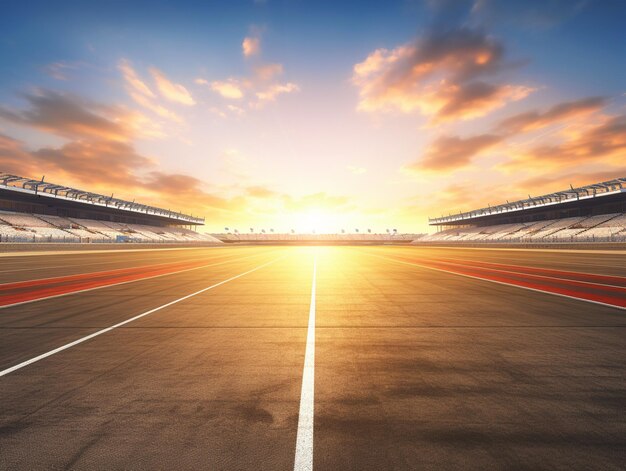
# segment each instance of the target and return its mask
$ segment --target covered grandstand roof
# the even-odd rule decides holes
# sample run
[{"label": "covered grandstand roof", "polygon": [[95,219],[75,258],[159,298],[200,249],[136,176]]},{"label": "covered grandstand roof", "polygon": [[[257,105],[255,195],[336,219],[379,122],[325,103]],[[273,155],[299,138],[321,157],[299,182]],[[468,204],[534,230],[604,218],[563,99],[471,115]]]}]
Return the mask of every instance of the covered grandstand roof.
[{"label": "covered grandstand roof", "polygon": [[59,203],[69,202],[91,208],[96,207],[116,211],[122,211],[127,214],[145,215],[166,220],[172,224],[199,225],[204,224],[204,219],[165,209],[124,200],[87,191],[47,182],[28,178],[0,172],[0,191],[11,192],[16,194],[48,198]]},{"label": "covered grandstand roof", "polygon": [[626,178],[618,178],[608,181],[589,185],[577,188],[573,188],[537,197],[530,197],[526,199],[461,213],[437,218],[429,218],[429,225],[454,225],[471,224],[482,218],[493,216],[511,214],[542,208],[548,209],[569,203],[591,201],[595,198],[605,198],[616,195],[626,195]]}]

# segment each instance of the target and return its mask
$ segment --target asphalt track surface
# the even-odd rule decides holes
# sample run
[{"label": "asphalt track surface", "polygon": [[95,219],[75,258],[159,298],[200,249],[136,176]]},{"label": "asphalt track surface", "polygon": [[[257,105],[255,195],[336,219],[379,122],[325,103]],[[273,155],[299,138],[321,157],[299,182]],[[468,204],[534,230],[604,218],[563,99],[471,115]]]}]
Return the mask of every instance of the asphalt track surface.
[{"label": "asphalt track surface", "polygon": [[626,309],[626,254],[396,247],[230,247],[199,249],[0,257],[0,469],[264,469],[369,470],[398,469],[622,469],[626,458]]}]

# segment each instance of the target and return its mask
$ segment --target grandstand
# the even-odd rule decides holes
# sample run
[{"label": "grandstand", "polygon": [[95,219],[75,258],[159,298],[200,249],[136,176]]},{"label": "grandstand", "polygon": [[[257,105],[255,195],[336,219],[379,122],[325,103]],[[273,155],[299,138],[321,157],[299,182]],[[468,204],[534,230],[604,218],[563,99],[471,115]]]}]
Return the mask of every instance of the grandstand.
[{"label": "grandstand", "polygon": [[0,172],[0,242],[73,242],[96,243],[223,243],[208,234],[197,233],[194,229],[204,224],[204,219],[181,213],[141,204],[68,187]]},{"label": "grandstand", "polygon": [[383,234],[366,232],[362,233],[338,233],[334,234],[296,233],[267,233],[259,232],[257,233],[238,233],[214,234],[214,236],[227,243],[282,244],[316,243],[321,244],[327,243],[338,244],[406,244],[410,243],[417,238],[422,236],[422,234],[402,234],[394,232],[384,233]]},{"label": "grandstand", "polygon": [[562,191],[546,195],[457,214],[435,218],[429,218],[429,224],[439,229],[436,233],[418,238],[413,243],[441,242],[448,243],[552,243],[575,242],[626,242],[626,177]]}]

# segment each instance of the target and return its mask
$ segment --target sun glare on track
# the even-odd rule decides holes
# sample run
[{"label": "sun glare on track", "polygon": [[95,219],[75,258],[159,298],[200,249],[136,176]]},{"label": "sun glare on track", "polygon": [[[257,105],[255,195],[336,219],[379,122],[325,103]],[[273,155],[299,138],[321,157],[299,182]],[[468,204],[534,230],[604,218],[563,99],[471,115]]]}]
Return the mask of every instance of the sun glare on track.
[{"label": "sun glare on track", "polygon": [[626,462],[626,150],[626,0],[364,0],[124,1],[3,1],[0,19],[0,338],[0,471],[71,470],[411,471],[416,470],[623,470]]}]

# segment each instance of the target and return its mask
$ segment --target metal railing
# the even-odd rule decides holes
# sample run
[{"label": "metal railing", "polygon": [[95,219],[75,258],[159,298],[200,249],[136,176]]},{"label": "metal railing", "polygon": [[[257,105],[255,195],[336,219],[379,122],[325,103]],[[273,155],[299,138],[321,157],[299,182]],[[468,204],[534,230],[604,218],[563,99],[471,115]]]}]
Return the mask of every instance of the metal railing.
[{"label": "metal railing", "polygon": [[474,239],[448,240],[444,239],[436,240],[424,240],[416,239],[413,243],[434,244],[452,244],[456,245],[497,244],[552,244],[575,243],[626,243],[626,235],[617,235],[602,237],[589,236],[549,237],[537,239],[527,237],[523,237],[502,239]]},{"label": "metal railing", "polygon": [[23,235],[16,236],[0,235],[0,244],[5,243],[65,243],[70,244],[87,243],[100,244],[104,243],[111,244],[118,244],[122,245],[127,243],[140,244],[206,244],[212,242],[205,240],[177,240],[153,239],[149,240],[136,238],[130,238],[123,240],[119,240],[103,237],[102,238],[94,237],[85,238],[68,236],[66,237],[58,237],[34,235]]},{"label": "metal railing", "polygon": [[450,215],[437,218],[429,218],[429,225],[452,225],[477,218],[488,216],[507,214],[513,212],[536,208],[545,208],[573,201],[579,201],[606,196],[626,191],[626,178],[618,178],[613,180],[608,181],[576,188],[571,187],[570,189],[537,197],[530,197],[527,199],[474,210]]},{"label": "metal railing", "polygon": [[178,212],[116,198],[86,191],[46,182],[42,180],[36,180],[6,173],[0,172],[0,187],[6,190],[62,200],[82,203],[87,206],[96,206],[146,215],[161,217],[191,224],[204,224],[204,218],[195,217]]}]

